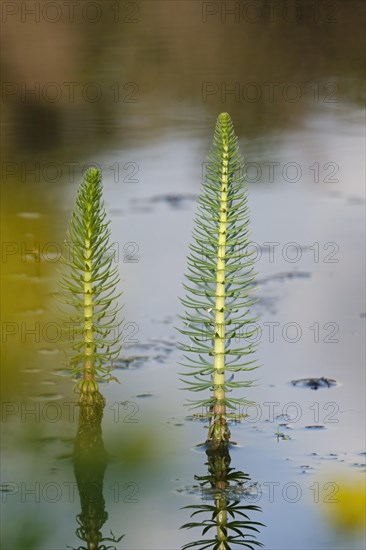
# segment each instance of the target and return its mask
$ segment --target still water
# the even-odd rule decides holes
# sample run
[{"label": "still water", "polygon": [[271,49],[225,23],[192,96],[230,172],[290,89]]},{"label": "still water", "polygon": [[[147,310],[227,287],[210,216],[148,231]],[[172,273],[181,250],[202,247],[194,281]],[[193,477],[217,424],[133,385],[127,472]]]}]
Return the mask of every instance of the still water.
[{"label": "still water", "polygon": [[[256,386],[247,390],[247,397],[257,403],[244,422],[230,427],[235,444],[223,463],[245,476],[237,497],[241,505],[261,508],[247,511],[251,521],[261,522],[256,537],[268,550],[361,550],[364,546],[360,497],[365,480],[364,274],[364,152],[363,67],[364,61],[363,2],[230,2],[168,1],[104,2],[77,2],[73,18],[62,2],[60,20],[50,7],[34,18],[19,4],[17,12],[3,14],[3,126],[7,136],[3,148],[2,179],[3,254],[2,373],[2,548],[45,550],[86,547],[88,533],[103,533],[98,546],[132,550],[175,550],[202,538],[200,529],[181,529],[190,519],[189,505],[213,505],[213,498],[194,476],[212,475],[213,463],[200,445],[206,438],[205,424],[191,420],[179,379],[181,352],[177,349],[180,306],[179,302],[196,204],[217,114],[225,110],[231,114],[246,165],[253,242],[256,250],[259,291],[258,358],[262,366],[256,373]],[[120,273],[124,322],[121,338],[124,346],[114,371],[121,384],[113,382],[100,388],[106,399],[103,420],[93,431],[95,461],[81,469],[72,457],[75,440],[82,455],[82,435],[72,380],[65,370],[56,289],[61,248],[84,166],[96,162],[103,170],[104,196]],[[92,479],[96,492],[89,502],[80,499],[80,487]],[[298,382],[291,381],[323,377],[335,383]]]}]

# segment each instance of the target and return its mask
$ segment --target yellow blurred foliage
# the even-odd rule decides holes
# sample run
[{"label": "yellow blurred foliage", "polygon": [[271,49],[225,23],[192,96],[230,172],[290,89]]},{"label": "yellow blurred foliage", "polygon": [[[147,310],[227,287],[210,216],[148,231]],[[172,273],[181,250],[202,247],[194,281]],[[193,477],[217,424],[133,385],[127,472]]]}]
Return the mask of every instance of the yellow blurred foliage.
[{"label": "yellow blurred foliage", "polygon": [[328,518],[333,525],[335,529],[349,535],[354,532],[358,532],[366,529],[366,479],[364,474],[360,474],[356,477],[340,477],[336,478],[336,482],[338,489],[334,497],[334,502],[329,503],[323,500],[323,508]]}]

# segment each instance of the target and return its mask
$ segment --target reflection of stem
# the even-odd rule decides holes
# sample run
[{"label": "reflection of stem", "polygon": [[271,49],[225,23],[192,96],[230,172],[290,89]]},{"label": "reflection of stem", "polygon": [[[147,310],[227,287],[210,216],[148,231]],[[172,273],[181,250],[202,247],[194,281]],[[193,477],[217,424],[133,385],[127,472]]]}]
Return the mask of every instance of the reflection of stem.
[{"label": "reflection of stem", "polygon": [[208,472],[211,478],[211,485],[215,492],[216,522],[217,541],[220,543],[217,550],[227,550],[225,543],[227,540],[228,531],[227,526],[227,506],[228,502],[226,496],[226,490],[229,484],[227,477],[229,472],[231,459],[227,441],[218,447],[216,446],[211,446],[206,452],[208,459]]},{"label": "reflection of stem", "polygon": [[[209,445],[206,452],[208,471],[206,476],[195,476],[200,482],[205,501],[208,497],[213,503],[206,503],[185,507],[193,510],[191,517],[195,517],[196,521],[185,524],[181,527],[189,529],[199,526],[202,530],[202,535],[210,532],[214,531],[214,538],[197,540],[183,546],[182,550],[195,549],[204,549],[213,548],[217,550],[229,550],[238,546],[253,550],[264,545],[255,539],[255,534],[262,523],[253,521],[249,518],[248,513],[261,511],[260,507],[253,505],[241,505],[240,501],[246,489],[244,484],[250,481],[249,475],[230,467],[231,459],[227,440]],[[196,520],[200,517],[201,521]]]},{"label": "reflection of stem", "polygon": [[107,467],[107,456],[102,437],[102,422],[105,400],[98,391],[93,404],[84,403],[80,405],[80,412],[78,430],[74,448],[74,470],[81,503],[81,513],[77,516],[78,528],[76,532],[77,537],[86,543],[86,547],[79,547],[79,549],[96,550],[108,550],[116,547],[102,545],[103,541],[119,542],[122,538],[117,539],[113,536],[109,538],[104,538],[101,531],[103,526],[108,518],[108,514],[105,509],[105,501],[103,495],[103,484],[105,471]]},{"label": "reflection of stem", "polygon": [[217,525],[217,540],[221,542],[217,550],[227,550],[227,546],[225,545],[225,541],[227,541],[227,521],[226,500],[220,497],[215,499],[216,507],[218,512],[216,517]]}]

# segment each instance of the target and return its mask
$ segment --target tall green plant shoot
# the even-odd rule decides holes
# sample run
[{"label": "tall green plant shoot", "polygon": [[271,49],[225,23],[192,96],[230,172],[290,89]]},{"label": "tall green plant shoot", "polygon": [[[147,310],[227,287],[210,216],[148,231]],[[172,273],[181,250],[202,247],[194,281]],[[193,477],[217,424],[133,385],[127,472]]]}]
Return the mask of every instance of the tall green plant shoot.
[{"label": "tall green plant shoot", "polygon": [[[227,423],[228,418],[238,415],[233,411],[250,403],[246,398],[229,396],[234,389],[251,386],[252,381],[234,379],[240,372],[253,370],[258,366],[252,357],[255,347],[248,339],[255,333],[248,327],[258,319],[250,316],[249,309],[255,302],[252,297],[254,288],[253,253],[249,251],[249,213],[247,201],[247,190],[244,179],[244,166],[230,116],[223,112],[217,119],[213,145],[208,158],[206,175],[198,201],[198,208],[193,235],[194,242],[190,244],[190,252],[187,259],[188,269],[186,276],[189,284],[183,284],[187,294],[181,300],[186,312],[182,317],[184,326],[179,331],[190,339],[190,343],[183,343],[179,346],[184,352],[185,361],[180,364],[189,369],[182,374],[189,389],[195,392],[211,391],[210,397],[193,400],[190,405],[194,408],[204,407],[211,422],[208,440],[217,445],[229,439],[230,433]],[[241,345],[234,345],[233,341],[245,340]]]},{"label": "tall green plant shoot", "polygon": [[73,330],[69,331],[72,351],[68,362],[78,380],[76,388],[80,393],[80,402],[92,404],[95,400],[102,399],[98,386],[98,382],[115,379],[111,374],[113,358],[118,355],[120,348],[118,334],[118,329],[121,322],[116,319],[120,308],[117,302],[117,286],[119,282],[118,266],[114,264],[114,256],[111,251],[109,222],[106,217],[102,196],[102,175],[99,169],[92,167],[87,170],[78,191],[75,208],[70,221],[65,243],[68,253],[63,256],[64,269],[59,282],[62,300],[68,307],[68,319]]}]

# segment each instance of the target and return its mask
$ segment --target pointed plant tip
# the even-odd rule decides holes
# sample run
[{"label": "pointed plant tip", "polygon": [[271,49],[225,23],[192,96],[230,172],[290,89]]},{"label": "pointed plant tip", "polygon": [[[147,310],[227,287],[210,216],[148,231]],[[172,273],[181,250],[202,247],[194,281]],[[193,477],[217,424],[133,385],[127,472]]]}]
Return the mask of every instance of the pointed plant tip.
[{"label": "pointed plant tip", "polygon": [[231,122],[231,118],[228,112],[222,112],[218,117],[218,122],[225,125],[230,123]]},{"label": "pointed plant tip", "polygon": [[100,169],[95,166],[91,165],[86,169],[84,177],[87,178],[101,178],[101,176],[102,174]]}]

